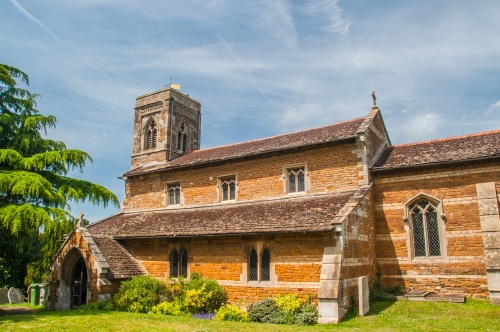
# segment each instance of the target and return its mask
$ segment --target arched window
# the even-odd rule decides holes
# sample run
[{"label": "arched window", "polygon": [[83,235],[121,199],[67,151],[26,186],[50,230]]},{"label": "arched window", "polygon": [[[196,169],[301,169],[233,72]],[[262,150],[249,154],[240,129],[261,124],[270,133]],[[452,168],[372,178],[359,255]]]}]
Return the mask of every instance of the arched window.
[{"label": "arched window", "polygon": [[421,200],[411,209],[410,213],[412,221],[413,231],[414,251],[415,257],[419,257],[440,256],[441,254],[438,218],[437,209],[427,200]]},{"label": "arched window", "polygon": [[185,152],[186,152],[187,146],[187,129],[184,123],[182,123],[178,132],[177,141],[177,149],[181,151],[182,153]]},{"label": "arched window", "polygon": [[249,259],[248,263],[249,271],[248,269],[249,274],[248,281],[270,281],[271,277],[270,250],[266,248],[261,253],[259,258],[259,256],[256,249],[251,249],[249,255]]},{"label": "arched window", "polygon": [[249,280],[252,281],[258,281],[258,257],[257,252],[254,248],[250,251],[249,260]]},{"label": "arched window", "polygon": [[176,250],[174,249],[171,254],[170,265],[170,276],[176,278],[180,276],[186,278],[187,278],[188,262],[188,258],[187,251],[184,249],[180,251],[180,253]]},{"label": "arched window", "polygon": [[173,277],[177,278],[179,275],[179,256],[177,250],[173,250],[171,254],[170,267],[170,276]]},{"label": "arched window", "polygon": [[145,149],[151,149],[156,148],[157,144],[157,130],[156,123],[154,119],[150,119],[147,124],[146,126],[145,133]]},{"label": "arched window", "polygon": [[182,250],[180,253],[180,263],[179,261],[180,276],[187,278],[188,262],[188,257],[187,252],[186,250]]},{"label": "arched window", "polygon": [[406,220],[408,224],[408,230],[409,258],[428,258],[439,257],[446,258],[444,222],[444,216],[441,211],[441,207],[439,201],[425,195],[421,195],[407,204],[407,216]]},{"label": "arched window", "polygon": [[261,254],[261,281],[270,281],[270,252],[268,249],[264,249]]}]

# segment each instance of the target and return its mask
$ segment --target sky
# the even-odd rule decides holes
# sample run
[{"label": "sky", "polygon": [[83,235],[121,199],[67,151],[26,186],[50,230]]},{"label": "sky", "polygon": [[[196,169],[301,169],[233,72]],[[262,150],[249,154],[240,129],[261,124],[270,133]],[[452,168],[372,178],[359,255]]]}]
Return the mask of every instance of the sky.
[{"label": "sky", "polygon": [[[29,91],[41,94],[37,107],[43,115],[56,115],[58,127],[47,134],[51,138],[64,141],[68,147],[89,152],[94,162],[72,176],[98,183],[113,191],[121,201],[124,196],[124,182],[118,178],[130,168],[135,97],[167,87],[170,83],[181,84],[181,92],[202,103],[202,127],[201,148],[207,148],[322,126],[367,115],[372,105],[371,91],[375,92],[392,144],[401,144],[500,129],[500,0],[429,0],[409,1],[387,0],[256,0],[250,1],[216,0],[157,1],[107,0],[0,0],[0,62],[19,68],[30,76]],[[82,211],[91,223],[120,211],[113,207],[93,207],[87,203],[72,206],[74,216]]]}]

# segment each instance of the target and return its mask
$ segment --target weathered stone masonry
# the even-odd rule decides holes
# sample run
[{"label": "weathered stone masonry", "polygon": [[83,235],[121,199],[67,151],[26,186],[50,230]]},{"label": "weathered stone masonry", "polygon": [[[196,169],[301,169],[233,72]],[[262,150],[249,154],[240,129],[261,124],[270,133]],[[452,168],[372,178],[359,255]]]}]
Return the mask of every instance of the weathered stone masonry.
[{"label": "weathered stone masonry", "polygon": [[[135,275],[148,274],[162,280],[171,278],[172,252],[186,252],[188,275],[193,272],[215,279],[226,288],[230,301],[248,304],[264,297],[296,292],[301,298],[317,296],[321,323],[337,323],[358,300],[358,278],[367,276],[371,287],[404,291],[415,289],[442,294],[461,294],[474,297],[488,297],[495,304],[500,297],[500,229],[499,214],[500,180],[500,131],[418,143],[392,146],[379,109],[375,107],[364,117],[309,130],[241,143],[200,150],[201,116],[199,103],[175,90],[168,88],[136,98],[131,169],[124,174],[126,193],[120,213],[85,227],[79,227],[68,237],[53,261],[49,304],[59,309],[71,308],[72,274],[79,259],[84,259],[88,275],[87,301],[107,300],[117,291],[120,282]],[[269,276],[250,281],[250,254],[251,250],[269,253]],[[425,238],[416,233],[418,219],[413,215],[416,203],[431,207],[425,218]],[[223,184],[228,178],[233,182],[234,198],[224,200]],[[176,200],[172,203],[169,184],[175,184]],[[301,181],[299,190],[289,190]],[[264,264],[259,257],[258,269]]]}]

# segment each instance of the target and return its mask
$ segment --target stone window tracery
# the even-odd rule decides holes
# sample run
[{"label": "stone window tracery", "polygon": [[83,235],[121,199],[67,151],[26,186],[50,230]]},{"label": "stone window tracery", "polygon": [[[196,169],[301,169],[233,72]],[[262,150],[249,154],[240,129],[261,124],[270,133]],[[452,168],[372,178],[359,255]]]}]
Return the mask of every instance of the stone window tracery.
[{"label": "stone window tracery", "polygon": [[269,249],[265,248],[261,253],[259,258],[259,256],[256,249],[252,248],[250,251],[248,258],[248,281],[271,281],[271,258]]},{"label": "stone window tracery", "polygon": [[236,187],[237,183],[236,180],[236,176],[232,175],[233,176],[228,176],[219,178],[220,198],[221,201],[225,201],[234,200],[236,199]]},{"label": "stone window tracery", "polygon": [[177,183],[171,183],[167,185],[167,199],[168,205],[176,205],[180,204],[181,200],[181,186],[180,182],[175,182]]},{"label": "stone window tracery", "polygon": [[286,192],[290,193],[306,192],[306,171],[305,166],[300,166],[298,167],[291,167],[285,169],[286,186]]},{"label": "stone window tracery", "polygon": [[180,276],[186,278],[187,278],[187,274],[188,260],[187,252],[184,248],[179,252],[175,249],[174,249],[171,254],[170,261],[170,276],[176,278]]},{"label": "stone window tracery", "polygon": [[446,244],[444,224],[445,219],[444,215],[441,211],[442,207],[439,201],[428,196],[421,194],[406,204],[406,214],[405,221],[407,225],[408,236],[407,241],[410,260],[425,258],[442,258],[446,259]]}]

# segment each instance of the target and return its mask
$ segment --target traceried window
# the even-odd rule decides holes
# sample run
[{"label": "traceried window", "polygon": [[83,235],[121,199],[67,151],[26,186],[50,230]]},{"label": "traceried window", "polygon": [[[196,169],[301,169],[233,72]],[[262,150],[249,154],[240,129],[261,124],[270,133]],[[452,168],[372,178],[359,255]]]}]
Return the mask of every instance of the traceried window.
[{"label": "traceried window", "polygon": [[228,176],[219,178],[220,194],[220,200],[222,201],[235,200],[236,198],[236,178],[233,174],[233,176]]},{"label": "traceried window", "polygon": [[178,132],[177,141],[177,149],[181,151],[182,152],[186,152],[187,144],[187,129],[184,123],[182,123]]},{"label": "traceried window", "polygon": [[178,251],[174,249],[171,254],[170,261],[170,276],[176,278],[180,276],[186,278],[187,278],[187,261],[188,257],[187,255],[187,251],[183,249],[179,253]]},{"label": "traceried window", "polygon": [[306,178],[305,167],[300,167],[286,168],[287,186],[287,190],[289,193],[304,192],[306,189]]},{"label": "traceried window", "polygon": [[262,251],[260,255],[260,259],[255,249],[252,249],[249,254],[248,271],[249,275],[248,276],[248,281],[270,281],[271,270],[270,267],[270,252],[267,248]]},{"label": "traceried window", "polygon": [[410,215],[412,223],[413,236],[414,254],[415,257],[424,257],[441,256],[441,247],[438,216],[437,209],[429,200],[423,199],[416,203],[410,211]]},{"label": "traceried window", "polygon": [[171,183],[167,185],[167,197],[168,205],[176,205],[180,204],[181,198],[180,200],[181,192],[181,185],[178,181],[177,183]]},{"label": "traceried window", "polygon": [[413,262],[417,264],[423,260],[431,259],[446,262],[450,262],[447,255],[446,226],[446,217],[443,212],[442,202],[435,198],[424,193],[420,193],[405,204],[405,227],[407,234],[408,262]]},{"label": "traceried window", "polygon": [[154,119],[150,119],[147,124],[146,126],[145,133],[145,149],[151,149],[156,148],[157,144],[157,128],[156,123]]}]

